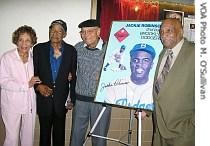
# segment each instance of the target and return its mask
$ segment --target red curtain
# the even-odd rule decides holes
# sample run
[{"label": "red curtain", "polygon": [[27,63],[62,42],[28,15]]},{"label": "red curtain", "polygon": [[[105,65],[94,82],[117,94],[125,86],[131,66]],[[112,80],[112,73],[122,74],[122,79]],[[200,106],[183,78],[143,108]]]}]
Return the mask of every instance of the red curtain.
[{"label": "red curtain", "polygon": [[159,3],[157,2],[146,2],[139,0],[140,1],[132,0],[101,0],[101,13],[100,17],[101,27],[101,36],[103,40],[107,41],[110,29],[111,24],[113,20],[131,20],[150,21],[155,21],[159,20]]}]

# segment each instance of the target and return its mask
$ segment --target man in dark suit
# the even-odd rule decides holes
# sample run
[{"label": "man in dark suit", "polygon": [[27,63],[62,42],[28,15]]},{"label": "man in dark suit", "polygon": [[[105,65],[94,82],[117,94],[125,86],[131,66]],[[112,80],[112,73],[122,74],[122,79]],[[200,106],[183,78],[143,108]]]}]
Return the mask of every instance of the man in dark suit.
[{"label": "man in dark suit", "polygon": [[[65,103],[69,94],[71,99],[71,106],[73,106],[75,94],[76,72],[76,62],[77,58],[76,55],[76,51],[74,47],[64,42],[63,39],[66,35],[67,27],[65,22],[61,20],[56,20],[51,23],[49,30],[49,36],[50,40],[48,42],[42,43],[36,45],[33,50],[34,68],[34,74],[40,78],[41,84],[35,85],[35,89],[37,96],[37,111],[39,119],[40,127],[40,146],[51,146],[51,132],[52,134],[52,138],[53,146],[64,146],[65,142],[65,128],[66,112]],[[70,73],[71,75],[70,88],[68,77]],[[69,93],[69,87],[70,89],[70,95]]]},{"label": "man in dark suit", "polygon": [[[190,43],[183,39],[183,30],[182,25],[180,21],[176,19],[167,19],[162,22],[160,30],[160,37],[164,48],[160,55],[156,71],[153,89],[154,102],[155,108],[153,116],[154,120],[154,127],[153,146],[194,146],[195,144],[195,104],[195,55],[195,49],[194,44]],[[168,64],[169,68],[168,74],[164,73],[164,80],[163,77],[163,71],[166,65],[164,64]],[[174,52],[171,53],[170,66],[167,60],[168,56],[168,52]],[[162,82],[160,85],[160,80]]]}]

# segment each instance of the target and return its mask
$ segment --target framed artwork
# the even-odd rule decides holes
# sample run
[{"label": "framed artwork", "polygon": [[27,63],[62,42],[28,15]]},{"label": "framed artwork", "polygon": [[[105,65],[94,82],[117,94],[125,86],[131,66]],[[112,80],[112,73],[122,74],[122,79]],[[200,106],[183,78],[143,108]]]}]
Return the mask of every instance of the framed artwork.
[{"label": "framed artwork", "polygon": [[184,20],[184,27],[183,28],[184,32],[184,36],[188,41],[195,42],[195,18],[191,17],[185,17]]},{"label": "framed artwork", "polygon": [[153,110],[153,101],[152,92],[154,76],[159,54],[162,49],[162,45],[159,36],[159,30],[161,22],[154,22],[150,21],[146,22],[132,21],[113,21],[110,33],[103,65],[99,80],[96,96],[94,101],[120,107],[127,108]]},{"label": "framed artwork", "polygon": [[163,9],[164,13],[164,19],[169,18],[175,18],[180,20],[183,26],[184,24],[184,12],[183,11],[179,11],[173,10]]}]

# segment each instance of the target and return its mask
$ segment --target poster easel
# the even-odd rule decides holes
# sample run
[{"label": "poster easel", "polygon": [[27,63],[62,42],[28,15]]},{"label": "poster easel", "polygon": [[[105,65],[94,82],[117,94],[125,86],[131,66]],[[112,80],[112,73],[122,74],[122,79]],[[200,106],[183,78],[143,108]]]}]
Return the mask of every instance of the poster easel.
[{"label": "poster easel", "polygon": [[[132,125],[133,121],[133,115],[130,115],[134,113],[131,110],[130,113],[129,127],[128,132],[128,143],[122,141],[117,139],[106,137],[98,135],[93,134],[94,131],[102,116],[106,109],[106,105],[103,105],[103,107],[95,122],[93,126],[90,130],[87,135],[84,144],[83,142],[83,146],[86,146],[86,144],[90,137],[95,137],[100,138],[111,141],[117,142],[123,145],[128,146],[132,146],[131,143]],[[142,120],[138,120],[138,127],[137,125],[138,129],[137,132],[138,132],[137,136],[138,135],[137,139],[138,137],[137,144],[138,142],[138,146],[141,146],[141,126],[140,127],[139,125],[141,125],[141,121]],[[141,112],[139,112],[139,117],[141,117]]]}]

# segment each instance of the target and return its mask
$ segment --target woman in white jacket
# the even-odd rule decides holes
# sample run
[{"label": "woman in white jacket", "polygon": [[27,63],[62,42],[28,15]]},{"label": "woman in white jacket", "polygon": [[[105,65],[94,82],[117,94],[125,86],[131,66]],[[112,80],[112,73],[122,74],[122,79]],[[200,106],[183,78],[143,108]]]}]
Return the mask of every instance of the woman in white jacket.
[{"label": "woman in white jacket", "polygon": [[17,47],[3,54],[0,60],[0,75],[1,97],[1,111],[2,117],[5,127],[6,135],[4,143],[4,146],[16,146],[18,143],[18,138],[20,137],[21,146],[33,146],[34,133],[36,110],[36,99],[34,90],[33,85],[40,82],[39,78],[33,76],[33,61],[31,51],[30,51],[32,47],[37,41],[36,33],[32,27],[24,25],[20,27],[14,31],[12,37],[12,41]]}]

